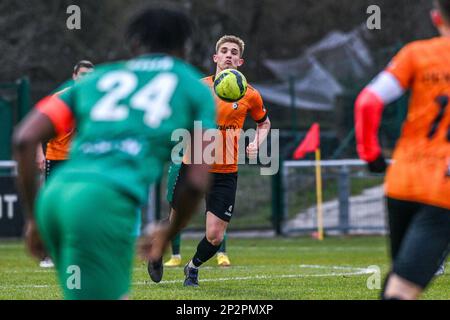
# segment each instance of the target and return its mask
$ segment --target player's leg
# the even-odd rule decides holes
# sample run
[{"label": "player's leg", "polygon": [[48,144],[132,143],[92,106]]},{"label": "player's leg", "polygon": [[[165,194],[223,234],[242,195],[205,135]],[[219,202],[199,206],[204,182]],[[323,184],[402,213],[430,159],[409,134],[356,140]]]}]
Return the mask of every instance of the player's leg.
[{"label": "player's leg", "polygon": [[391,260],[394,261],[400,249],[405,235],[415,214],[420,210],[421,205],[417,203],[406,201],[397,200],[392,198],[387,198],[386,200],[388,212],[388,218],[390,234],[390,252]]},{"label": "player's leg", "polygon": [[223,240],[220,247],[218,251],[220,253],[226,253],[226,243],[227,235],[225,232],[223,239]]},{"label": "player's leg", "polygon": [[59,196],[61,191],[57,185],[52,188],[48,185],[44,185],[39,191],[36,202],[35,211],[35,217],[40,236],[48,253],[48,259],[58,267],[59,263],[58,259],[59,255],[61,240],[61,228],[58,217],[58,206],[60,203]]},{"label": "player's leg", "polygon": [[[168,174],[167,193],[167,197],[166,195],[167,200],[171,205],[171,211],[169,215],[170,220],[176,213],[172,206],[175,206],[174,200],[176,197],[175,195],[177,191],[177,184],[179,183],[179,179],[181,164],[172,164],[169,168]],[[172,254],[170,259],[164,263],[164,266],[171,267],[175,267],[181,265],[181,255],[180,251],[181,243],[181,232],[174,237],[171,243]]]},{"label": "player's leg", "polygon": [[178,233],[174,238],[172,241],[171,245],[172,253],[173,257],[175,255],[180,255],[181,236],[181,233]]},{"label": "player's leg", "polygon": [[59,247],[53,250],[60,283],[66,299],[120,299],[127,296],[131,280],[131,275],[136,235],[136,218],[137,206],[132,199],[104,185],[79,182],[66,183],[57,181],[53,181],[49,188],[58,187],[60,191],[58,200],[61,205],[57,205],[57,215],[60,238]]},{"label": "player's leg", "polygon": [[428,285],[439,267],[448,254],[450,245],[450,210],[437,207],[422,205],[410,222],[408,229],[404,235],[403,240],[393,262],[392,273],[388,280],[384,294],[386,298],[403,299],[417,299],[421,293]]},{"label": "player's leg", "polygon": [[229,223],[214,215],[212,212],[208,211],[206,215],[206,235],[198,244],[196,252],[190,262],[185,266],[184,271],[186,277],[184,284],[186,286],[198,286],[198,268],[214,256],[219,249],[223,239],[224,234]]},{"label": "player's leg", "polygon": [[[171,207],[171,211],[169,214],[169,221],[175,213],[174,208],[176,203],[177,195],[178,190],[177,185],[179,185],[181,178],[180,176],[185,169],[181,170],[183,166],[182,162],[178,164],[172,163],[169,167],[167,179],[166,198],[169,203]],[[163,276],[164,266],[168,264],[171,266],[175,266],[174,261],[171,259],[165,263],[162,262],[163,257],[160,257],[157,261],[153,261],[149,260],[147,264],[147,270],[151,280],[157,283],[161,281]],[[181,262],[181,256],[180,259]]]},{"label": "player's leg", "polygon": [[230,260],[226,252],[226,246],[227,234],[225,233],[220,247],[217,253],[217,262],[219,266],[226,267],[230,266],[231,264]]},{"label": "player's leg", "polygon": [[[179,186],[182,182],[184,178],[185,166],[181,163],[177,164],[173,163],[169,166],[167,182],[166,198],[170,205],[171,209],[169,216],[169,220],[173,219],[176,212],[174,208],[176,208],[178,196]],[[157,261],[148,261],[147,269],[151,280],[157,283],[161,281],[163,276],[163,272],[164,266],[173,267],[177,266],[181,264],[180,245],[180,237],[178,234],[172,241],[172,252],[179,252],[176,254],[172,253],[172,257],[166,263],[162,264],[162,257]]]},{"label": "player's leg", "polygon": [[174,238],[171,243],[171,247],[172,251],[170,259],[164,263],[164,266],[169,267],[175,267],[180,265],[181,263],[181,256],[180,252],[181,240],[181,233],[178,233]]},{"label": "player's leg", "polygon": [[[46,159],[45,162],[45,181],[47,181],[51,175],[53,175],[54,170],[58,167],[63,163],[66,161],[62,160],[50,160]],[[54,267],[54,263],[49,255],[41,260],[39,266],[43,268],[50,268]]]},{"label": "player's leg", "polygon": [[[389,232],[389,244],[391,263],[394,261],[399,251],[405,234],[415,213],[420,209],[420,205],[415,203],[398,200],[387,197],[386,202],[388,214]],[[398,282],[397,277],[392,274],[392,270],[391,269],[385,279],[381,295],[382,299],[388,299],[385,295],[386,286],[389,281]]]},{"label": "player's leg", "polygon": [[229,222],[231,219],[234,208],[235,199],[237,184],[237,174],[213,174],[213,179],[210,190],[206,193],[206,231],[205,236],[198,244],[196,252],[193,257],[185,267],[184,272],[186,276],[184,286],[198,286],[198,268],[216,254],[220,247]]}]

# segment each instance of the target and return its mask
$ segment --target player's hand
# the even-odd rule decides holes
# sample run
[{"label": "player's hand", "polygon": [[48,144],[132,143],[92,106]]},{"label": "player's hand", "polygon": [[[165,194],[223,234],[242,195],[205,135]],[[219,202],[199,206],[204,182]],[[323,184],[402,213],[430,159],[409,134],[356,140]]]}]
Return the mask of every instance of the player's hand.
[{"label": "player's hand", "polygon": [[368,162],[368,168],[370,172],[375,173],[382,173],[386,171],[387,165],[383,155],[381,153],[376,159],[370,162]]},{"label": "player's hand", "polygon": [[149,261],[156,261],[162,257],[170,241],[168,230],[168,223],[157,223],[159,224],[149,226],[142,237],[139,239],[137,251],[142,260]]},{"label": "player's hand", "polygon": [[256,143],[249,143],[249,144],[246,149],[247,156],[249,159],[253,159],[257,158],[258,152],[258,145],[257,147]]},{"label": "player's hand", "polygon": [[46,251],[44,245],[38,232],[37,227],[34,220],[28,220],[26,224],[25,236],[26,238],[26,245],[31,255],[41,260],[46,257]]}]

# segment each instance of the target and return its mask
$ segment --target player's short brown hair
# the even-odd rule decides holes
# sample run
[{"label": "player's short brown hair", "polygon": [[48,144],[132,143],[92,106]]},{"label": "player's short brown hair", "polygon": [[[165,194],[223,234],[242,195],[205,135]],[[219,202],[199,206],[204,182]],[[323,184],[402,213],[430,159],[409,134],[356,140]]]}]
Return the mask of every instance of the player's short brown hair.
[{"label": "player's short brown hair", "polygon": [[435,5],[440,11],[444,18],[447,23],[450,23],[450,0],[435,0]]},{"label": "player's short brown hair", "polygon": [[217,41],[216,46],[216,51],[217,53],[221,45],[227,42],[229,42],[237,44],[239,48],[240,52],[240,56],[242,57],[244,52],[245,46],[245,45],[244,41],[240,38],[236,36],[232,35],[224,35]]}]

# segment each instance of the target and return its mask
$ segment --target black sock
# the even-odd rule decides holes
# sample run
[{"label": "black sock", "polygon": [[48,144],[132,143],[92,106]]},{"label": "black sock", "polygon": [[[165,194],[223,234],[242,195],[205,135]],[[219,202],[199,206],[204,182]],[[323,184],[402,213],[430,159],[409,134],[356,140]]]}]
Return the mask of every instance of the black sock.
[{"label": "black sock", "polygon": [[192,259],[192,263],[197,267],[201,266],[204,263],[214,256],[220,247],[220,245],[216,246],[213,245],[204,237],[199,243],[197,247],[197,251]]}]

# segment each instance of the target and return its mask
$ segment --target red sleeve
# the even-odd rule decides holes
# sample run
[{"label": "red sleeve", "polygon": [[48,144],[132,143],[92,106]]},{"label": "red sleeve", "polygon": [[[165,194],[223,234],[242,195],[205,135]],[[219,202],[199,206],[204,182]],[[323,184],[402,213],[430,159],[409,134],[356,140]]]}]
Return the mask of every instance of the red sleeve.
[{"label": "red sleeve", "polygon": [[378,139],[378,130],[381,122],[384,105],[383,101],[377,94],[366,88],[359,95],[355,103],[355,132],[357,147],[357,151],[360,158],[368,162],[375,160],[381,153],[381,150]]},{"label": "red sleeve", "polygon": [[52,95],[44,98],[36,104],[36,109],[47,116],[53,124],[57,135],[69,133],[73,129],[74,125],[74,119],[73,114],[69,106],[62,100],[56,95]]}]

